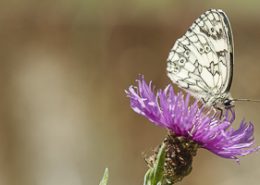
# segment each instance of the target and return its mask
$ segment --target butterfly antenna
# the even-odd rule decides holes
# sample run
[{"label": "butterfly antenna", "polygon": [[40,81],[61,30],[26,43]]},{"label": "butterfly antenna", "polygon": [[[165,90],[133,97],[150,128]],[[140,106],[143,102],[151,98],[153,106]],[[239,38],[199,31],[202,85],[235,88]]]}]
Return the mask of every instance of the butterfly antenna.
[{"label": "butterfly antenna", "polygon": [[255,102],[260,102],[260,100],[255,100],[247,99],[243,99],[237,98],[239,99],[234,99],[231,101],[242,101]]}]

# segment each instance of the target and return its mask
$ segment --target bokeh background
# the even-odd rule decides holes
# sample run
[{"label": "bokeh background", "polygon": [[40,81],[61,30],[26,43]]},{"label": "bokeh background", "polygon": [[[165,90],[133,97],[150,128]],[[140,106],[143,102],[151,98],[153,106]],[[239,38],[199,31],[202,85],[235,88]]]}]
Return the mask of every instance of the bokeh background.
[{"label": "bokeh background", "polygon": [[[138,74],[144,74],[147,80],[153,80],[157,87],[163,87],[170,82],[165,71],[168,52],[177,38],[181,36],[196,18],[209,8],[222,8],[228,15],[232,24],[235,46],[235,65],[232,91],[233,97],[260,99],[260,63],[259,59],[260,41],[260,2],[256,0],[221,0],[217,1],[193,0],[137,0],[127,1],[113,0],[109,1],[81,0],[47,0],[43,1],[23,0],[0,0],[0,7],[0,117],[0,185],[97,185],[106,166],[110,169],[109,185],[135,185],[142,184],[146,166],[141,152],[148,152],[161,142],[166,133],[163,129],[154,126],[144,118],[136,114],[130,109],[128,100],[123,92],[129,85],[135,83]],[[242,158],[240,166],[233,161],[220,158],[201,148],[194,159],[193,172],[180,183],[184,185],[241,185],[246,184],[255,185],[259,184],[260,166],[260,153],[255,154]],[[255,122],[255,140],[260,145],[260,103],[236,103],[237,126],[242,118]]]}]

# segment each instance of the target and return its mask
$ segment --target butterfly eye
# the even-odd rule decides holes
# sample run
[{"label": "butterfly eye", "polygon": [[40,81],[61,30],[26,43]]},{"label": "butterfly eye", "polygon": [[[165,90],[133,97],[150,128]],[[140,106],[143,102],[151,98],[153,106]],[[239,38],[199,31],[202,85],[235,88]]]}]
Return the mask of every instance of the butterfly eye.
[{"label": "butterfly eye", "polygon": [[177,66],[175,66],[173,70],[174,74],[175,73],[179,72],[180,68]]},{"label": "butterfly eye", "polygon": [[174,63],[168,63],[167,66],[167,71],[170,73],[175,73],[175,74],[179,72],[180,71],[180,67],[178,66]]},{"label": "butterfly eye", "polygon": [[204,49],[203,48],[199,48],[199,52],[202,53],[204,53]]},{"label": "butterfly eye", "polygon": [[205,49],[205,51],[208,52],[210,51],[209,45],[208,47],[206,44]]},{"label": "butterfly eye", "polygon": [[220,51],[219,54],[221,56],[225,56],[225,55],[224,51]]},{"label": "butterfly eye", "polygon": [[232,104],[232,100],[228,99],[225,99],[223,102],[224,106],[228,108],[228,107],[232,107],[233,105]]},{"label": "butterfly eye", "polygon": [[187,58],[189,55],[189,51],[187,50],[186,49],[185,53],[184,53]]},{"label": "butterfly eye", "polygon": [[186,59],[185,58],[181,58],[179,61],[179,64],[182,65],[186,62]]},{"label": "butterfly eye", "polygon": [[211,31],[213,34],[215,31],[215,30],[212,26]]}]

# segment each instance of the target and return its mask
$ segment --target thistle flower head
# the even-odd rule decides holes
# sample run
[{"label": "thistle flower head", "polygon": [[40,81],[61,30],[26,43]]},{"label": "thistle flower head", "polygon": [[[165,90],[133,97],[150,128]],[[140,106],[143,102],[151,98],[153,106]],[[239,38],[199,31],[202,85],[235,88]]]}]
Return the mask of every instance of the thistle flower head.
[{"label": "thistle flower head", "polygon": [[260,149],[260,147],[253,147],[254,143],[253,133],[254,127],[252,123],[248,123],[242,120],[238,129],[234,129],[232,125],[235,119],[235,113],[231,109],[231,117],[226,114],[222,120],[216,115],[211,113],[211,111],[202,106],[199,106],[198,101],[191,103],[189,94],[185,97],[182,92],[175,93],[173,88],[170,84],[163,90],[160,89],[156,92],[151,82],[148,85],[145,81],[143,75],[137,80],[138,86],[130,86],[126,93],[130,100],[130,105],[135,112],[144,116],[156,125],[169,129],[175,135],[184,137],[192,141],[196,142],[199,146],[208,150],[219,156],[230,159],[236,159],[238,162],[238,157],[246,155],[256,151]]}]

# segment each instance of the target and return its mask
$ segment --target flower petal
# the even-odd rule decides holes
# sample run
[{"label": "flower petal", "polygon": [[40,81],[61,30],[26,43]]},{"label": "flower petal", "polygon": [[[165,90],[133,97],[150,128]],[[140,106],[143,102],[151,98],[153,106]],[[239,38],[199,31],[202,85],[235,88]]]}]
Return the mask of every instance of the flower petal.
[{"label": "flower petal", "polygon": [[209,110],[203,106],[199,108],[198,101],[191,103],[189,93],[186,97],[180,92],[176,94],[172,86],[168,85],[165,89],[155,92],[151,82],[148,85],[145,81],[143,76],[141,76],[137,81],[138,85],[137,87],[131,86],[126,91],[127,97],[130,97],[130,105],[135,112],[144,116],[156,125],[169,129],[178,136],[183,136],[196,142],[202,147],[224,158],[234,159],[238,161],[238,157],[241,156],[247,155],[260,149],[260,147],[253,147],[254,143],[253,133],[254,131],[254,127],[252,123],[246,123],[245,121],[241,121],[240,127],[236,130],[231,127],[235,119],[235,112],[230,109],[231,115],[227,112],[221,120]]}]

